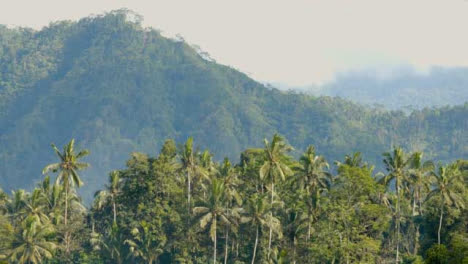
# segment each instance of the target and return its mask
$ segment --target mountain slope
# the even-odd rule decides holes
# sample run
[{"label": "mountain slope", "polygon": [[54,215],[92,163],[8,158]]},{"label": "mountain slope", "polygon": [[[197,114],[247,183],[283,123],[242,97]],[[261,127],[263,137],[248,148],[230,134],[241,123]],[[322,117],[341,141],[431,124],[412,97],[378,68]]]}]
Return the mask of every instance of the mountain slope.
[{"label": "mountain slope", "polygon": [[446,161],[467,156],[468,105],[440,109],[419,111],[407,116],[401,112],[391,112],[363,107],[341,99],[282,92],[267,88],[234,69],[204,59],[186,43],[162,37],[157,31],[143,28],[138,22],[127,21],[125,12],[118,11],[102,16],[86,18],[76,22],[59,22],[40,31],[0,28],[0,185],[5,189],[30,186],[41,177],[40,172],[43,166],[56,160],[49,143],[63,144],[74,136],[81,146],[92,150],[89,160],[93,167],[82,174],[87,186],[84,193],[88,196],[107,180],[107,172],[122,165],[131,151],[156,152],[167,137],[183,143],[190,134],[198,146],[210,149],[218,159],[252,146],[261,146],[263,138],[278,132],[284,135],[296,149],[295,156],[310,143],[332,161],[359,149],[369,161],[380,161],[381,153],[395,144],[401,144],[408,149],[425,150],[429,157]]}]

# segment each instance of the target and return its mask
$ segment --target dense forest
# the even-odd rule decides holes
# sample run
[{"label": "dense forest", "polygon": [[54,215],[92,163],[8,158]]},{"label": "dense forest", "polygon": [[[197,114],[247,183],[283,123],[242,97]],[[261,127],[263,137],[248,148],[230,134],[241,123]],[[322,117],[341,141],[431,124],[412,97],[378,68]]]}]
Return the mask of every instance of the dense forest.
[{"label": "dense forest", "polygon": [[398,146],[381,155],[386,171],[375,173],[374,165],[363,160],[359,152],[345,156],[339,161],[328,161],[310,145],[297,160],[289,155],[293,149],[281,136],[275,134],[272,139],[264,140],[263,148],[250,148],[240,153],[240,161],[234,165],[227,157],[221,162],[214,162],[212,153],[207,150],[197,150],[191,137],[178,146],[173,140],[166,140],[157,157],[137,152],[132,153],[124,169],[111,171],[105,188],[95,193],[93,204],[87,209],[76,190],[83,184],[81,178],[90,164],[81,161],[90,151],[76,149],[73,139],[60,150],[54,144],[49,152],[55,152],[56,160],[43,168],[43,179],[30,193],[20,189],[10,195],[0,192],[0,258],[9,263],[262,263],[443,263],[460,264],[468,262],[468,193],[466,189],[468,178],[468,160],[461,160],[448,164],[427,160],[422,152],[406,153]]},{"label": "dense forest", "polygon": [[226,156],[235,163],[239,161],[238,153],[249,147],[261,147],[262,139],[277,133],[284,135],[295,149],[290,155],[298,159],[307,145],[312,144],[328,160],[339,160],[347,154],[360,150],[364,158],[383,171],[380,155],[395,145],[401,145],[406,152],[424,151],[426,158],[448,162],[468,157],[468,104],[439,108],[429,108],[408,113],[362,106],[343,99],[328,97],[318,97],[266,87],[233,68],[218,64],[205,53],[192,47],[181,39],[166,38],[157,30],[143,27],[138,16],[127,11],[121,10],[98,16],[87,17],[75,22],[63,21],[53,23],[39,31],[25,28],[0,27],[0,184],[5,191],[21,188],[31,189],[41,179],[40,168],[53,158],[53,153],[44,151],[52,141],[62,146],[72,137],[95,154],[84,159],[93,165],[82,177],[86,184],[80,191],[87,203],[91,203],[94,192],[105,184],[107,171],[121,167],[130,152],[139,151],[155,155],[168,137],[182,143],[190,136],[196,138],[200,147],[209,149],[215,153],[215,160],[220,161]]}]

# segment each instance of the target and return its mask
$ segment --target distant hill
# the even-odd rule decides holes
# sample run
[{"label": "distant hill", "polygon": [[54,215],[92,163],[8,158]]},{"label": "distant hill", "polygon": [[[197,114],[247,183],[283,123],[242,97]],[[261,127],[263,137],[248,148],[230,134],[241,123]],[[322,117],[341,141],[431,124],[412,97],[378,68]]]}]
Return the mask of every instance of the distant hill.
[{"label": "distant hill", "polygon": [[200,148],[209,148],[218,160],[232,153],[238,153],[250,146],[262,146],[262,139],[278,132],[286,137],[296,149],[293,155],[297,155],[311,143],[332,162],[354,151],[362,151],[366,159],[380,164],[381,154],[393,145],[402,145],[408,150],[423,150],[427,152],[426,157],[447,161],[468,156],[468,104],[414,112],[410,115],[362,106],[343,99],[327,97],[318,97],[268,88],[236,70],[205,59],[186,43],[163,37],[155,30],[142,27],[138,21],[127,21],[125,12],[117,11],[105,15],[85,18],[77,22],[57,22],[39,31],[0,27],[0,185],[5,189],[30,187],[40,178],[43,166],[56,160],[50,145],[51,141],[61,146],[73,136],[82,147],[90,149],[92,168],[82,173],[86,186],[83,193],[87,197],[107,180],[107,173],[112,169],[121,167],[131,151],[156,152],[167,137],[183,143],[191,134]]},{"label": "distant hill", "polygon": [[318,96],[336,96],[354,101],[354,102],[369,105],[381,105],[389,109],[398,110],[421,109],[425,107],[438,107],[450,105],[459,105],[468,102],[468,67],[433,67],[428,72],[422,73],[415,70],[409,67],[400,67],[384,73],[374,70],[365,70],[338,74],[334,80],[321,86],[295,87],[294,88],[281,85],[278,87],[290,90],[297,90],[309,93]]}]

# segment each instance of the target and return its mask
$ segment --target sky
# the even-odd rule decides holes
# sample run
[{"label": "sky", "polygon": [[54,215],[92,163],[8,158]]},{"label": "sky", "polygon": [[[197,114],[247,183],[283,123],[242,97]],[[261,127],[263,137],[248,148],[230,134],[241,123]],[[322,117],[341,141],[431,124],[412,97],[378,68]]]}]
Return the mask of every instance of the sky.
[{"label": "sky", "polygon": [[167,36],[181,35],[188,42],[199,46],[218,62],[240,70],[260,81],[298,86],[323,83],[332,79],[337,73],[369,68],[385,70],[404,65],[423,71],[433,66],[468,66],[468,0],[325,0],[321,1],[277,0],[196,0],[179,1],[137,0],[126,1],[114,0],[28,0],[0,0],[0,23],[12,26],[25,26],[39,29],[53,21],[64,20],[76,20],[92,14],[99,14],[121,8],[128,8],[142,15],[144,19],[143,24],[160,30]]}]

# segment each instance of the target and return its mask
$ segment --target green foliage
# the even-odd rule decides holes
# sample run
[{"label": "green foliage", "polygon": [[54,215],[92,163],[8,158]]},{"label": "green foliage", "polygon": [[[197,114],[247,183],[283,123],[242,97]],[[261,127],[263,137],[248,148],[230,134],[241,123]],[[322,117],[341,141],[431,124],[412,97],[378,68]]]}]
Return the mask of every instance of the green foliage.
[{"label": "green foliage", "polygon": [[123,10],[81,19],[77,22],[60,22],[51,24],[39,31],[29,29],[0,27],[0,163],[0,184],[7,190],[23,187],[31,189],[40,178],[39,169],[53,160],[53,153],[43,151],[51,141],[66,145],[69,136],[73,136],[95,155],[84,160],[94,165],[82,176],[87,185],[79,191],[89,205],[95,192],[105,184],[107,173],[125,162],[127,153],[137,150],[153,154],[164,144],[164,139],[170,137],[181,143],[193,134],[198,146],[212,150],[216,161],[228,156],[232,161],[239,161],[237,154],[248,147],[262,147],[262,139],[277,133],[284,135],[296,150],[291,153],[296,157],[311,144],[328,160],[335,161],[356,150],[362,151],[362,157],[381,168],[380,154],[393,145],[405,146],[407,151],[425,151],[427,158],[449,162],[468,155],[465,120],[468,112],[468,105],[420,110],[408,115],[402,112],[381,110],[361,106],[339,98],[318,97],[281,91],[266,87],[234,69],[206,60],[185,42],[164,37],[156,30],[142,27],[138,19],[130,19],[136,15]]},{"label": "green foliage", "polygon": [[291,148],[283,137],[275,135],[271,141],[264,140],[265,149],[248,149],[242,153],[240,162],[232,164],[226,157],[221,163],[212,160],[212,153],[194,148],[192,137],[177,148],[174,140],[166,140],[158,156],[132,152],[125,168],[111,171],[104,189],[97,192],[90,210],[84,207],[72,184],[81,182],[76,170],[85,168],[89,165],[78,160],[88,151],[75,152],[73,140],[66,144],[62,152],[54,148],[60,163],[48,165],[45,169],[57,172],[55,185],[47,175],[31,192],[16,190],[9,196],[0,191],[0,259],[15,263],[213,263],[384,263],[396,261],[403,263],[464,263],[468,255],[466,225],[468,219],[466,183],[467,162],[463,160],[435,168],[432,161],[422,160],[422,152],[407,154],[399,147],[383,155],[388,174],[381,177],[373,172],[375,166],[363,160],[360,154],[346,155],[343,162],[335,162],[337,168],[330,168],[327,160],[310,145],[299,160],[287,155]]}]

